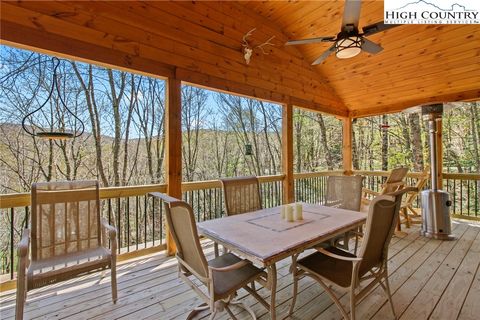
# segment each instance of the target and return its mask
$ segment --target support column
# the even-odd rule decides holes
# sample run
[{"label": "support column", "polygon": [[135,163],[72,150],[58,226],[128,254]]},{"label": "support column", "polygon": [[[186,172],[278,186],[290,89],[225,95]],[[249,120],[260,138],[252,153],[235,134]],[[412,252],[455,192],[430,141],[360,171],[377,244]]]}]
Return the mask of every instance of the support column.
[{"label": "support column", "polygon": [[293,161],[294,163],[293,150],[293,104],[286,104],[282,106],[282,170],[285,177],[283,181],[283,204],[291,203],[295,201],[294,192]]},{"label": "support column", "polygon": [[342,119],[343,131],[342,149],[343,159],[343,169],[345,175],[353,175],[352,154],[352,118],[348,117]]},{"label": "support column", "polygon": [[442,137],[443,133],[442,120],[443,119],[440,118],[436,119],[436,127],[437,129],[436,140],[437,150],[436,148],[437,153],[436,157],[437,167],[438,168],[437,173],[437,188],[439,189],[443,189],[443,148]]},{"label": "support column", "polygon": [[[167,190],[167,194],[176,198],[181,199],[182,195],[181,185],[182,181],[182,170],[181,143],[182,139],[181,120],[181,81],[170,77],[167,84],[167,98],[165,112],[165,163]],[[167,254],[172,255],[177,251],[172,237],[167,226],[166,235]]]}]

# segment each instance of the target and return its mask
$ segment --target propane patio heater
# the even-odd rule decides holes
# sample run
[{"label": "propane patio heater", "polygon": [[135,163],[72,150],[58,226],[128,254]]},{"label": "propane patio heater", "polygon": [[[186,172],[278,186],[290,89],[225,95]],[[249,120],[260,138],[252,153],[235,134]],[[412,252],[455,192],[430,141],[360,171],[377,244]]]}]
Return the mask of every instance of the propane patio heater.
[{"label": "propane patio heater", "polygon": [[449,198],[449,193],[443,190],[438,189],[437,180],[437,174],[442,168],[437,168],[437,125],[436,120],[441,118],[444,110],[444,104],[440,103],[424,105],[409,109],[408,112],[421,112],[422,116],[428,120],[429,127],[431,182],[431,189],[425,190],[421,192],[422,215],[422,222],[421,235],[429,238],[433,238],[441,240],[453,240],[454,238],[451,234],[451,229],[450,210],[451,202]]}]

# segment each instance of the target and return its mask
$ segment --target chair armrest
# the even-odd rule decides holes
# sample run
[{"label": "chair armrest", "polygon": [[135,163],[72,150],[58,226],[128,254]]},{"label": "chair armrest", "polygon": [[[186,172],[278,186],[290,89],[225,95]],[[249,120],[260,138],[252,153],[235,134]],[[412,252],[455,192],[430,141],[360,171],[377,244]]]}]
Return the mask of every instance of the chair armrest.
[{"label": "chair armrest", "polygon": [[102,241],[101,239],[102,245],[106,248],[108,248],[107,232],[108,234],[108,239],[110,239],[110,251],[114,260],[116,259],[117,243],[116,234],[117,236],[117,231],[115,227],[111,226],[105,218],[101,218],[102,237]]},{"label": "chair armrest", "polygon": [[380,193],[369,189],[363,188],[362,189],[362,193],[368,194],[376,196],[380,195]]},{"label": "chair armrest", "polygon": [[30,240],[30,230],[28,229],[24,229],[22,235],[21,241],[18,244],[17,248],[18,252],[18,256],[21,258],[26,257],[28,257]]},{"label": "chair armrest", "polygon": [[339,260],[341,260],[353,262],[358,262],[362,260],[363,259],[359,258],[347,257],[335,254],[322,248],[318,247],[314,249],[323,254]]},{"label": "chair armrest", "polygon": [[107,231],[110,239],[115,239],[116,237],[117,231],[115,227],[111,226],[105,218],[102,218],[101,221],[101,225],[104,230]]},{"label": "chair armrest", "polygon": [[226,272],[239,269],[249,264],[251,264],[251,262],[247,260],[243,260],[225,267],[220,267],[220,268],[209,266],[209,270],[213,271],[222,272]]}]

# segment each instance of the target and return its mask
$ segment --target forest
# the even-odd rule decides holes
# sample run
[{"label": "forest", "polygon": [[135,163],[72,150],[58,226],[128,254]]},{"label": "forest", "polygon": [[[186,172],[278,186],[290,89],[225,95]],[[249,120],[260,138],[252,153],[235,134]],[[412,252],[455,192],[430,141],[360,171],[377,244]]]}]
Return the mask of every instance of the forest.
[{"label": "forest", "polygon": [[[13,48],[0,46],[0,193],[27,192],[34,181],[98,179],[102,186],[115,186],[160,183],[164,181],[164,130],[165,80],[62,59],[58,68],[57,81],[61,94],[54,92],[44,108],[26,119],[26,126],[33,131],[52,130],[80,131],[82,121],[86,131],[80,136],[70,140],[46,140],[26,134],[21,125],[22,118],[46,101],[52,82],[53,65],[49,56]],[[185,84],[182,88],[183,181],[209,180],[228,176],[281,174],[281,105],[207,90]],[[428,145],[426,123],[418,113],[399,113],[353,120],[353,168],[367,170],[387,170],[401,165],[408,166],[413,171],[422,171],[428,155]],[[295,172],[304,172],[340,169],[342,164],[342,130],[341,121],[332,116],[296,108],[294,112],[294,128]],[[478,145],[480,135],[479,102],[458,104],[446,113],[443,122],[444,172],[480,172],[480,159]],[[61,105],[62,98],[76,117],[66,111]]]}]

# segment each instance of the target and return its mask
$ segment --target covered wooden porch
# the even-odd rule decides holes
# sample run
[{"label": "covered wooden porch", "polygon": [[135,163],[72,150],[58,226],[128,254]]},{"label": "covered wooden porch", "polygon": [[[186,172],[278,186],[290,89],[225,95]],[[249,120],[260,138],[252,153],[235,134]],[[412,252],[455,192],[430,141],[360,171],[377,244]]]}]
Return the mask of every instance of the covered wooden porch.
[{"label": "covered wooden porch", "polygon": [[[205,199],[205,191],[219,190],[219,181],[182,182],[181,115],[181,86],[187,84],[282,104],[282,174],[262,177],[263,192],[272,194],[268,207],[296,201],[318,202],[320,196],[307,191],[312,185],[321,186],[327,176],[358,173],[371,177],[383,177],[388,173],[356,172],[352,165],[352,120],[359,117],[398,112],[412,106],[430,102],[470,101],[480,99],[480,53],[478,49],[480,30],[476,25],[404,25],[372,36],[371,40],[381,43],[385,50],[377,55],[363,53],[355,59],[340,60],[333,57],[318,66],[312,67],[310,63],[326,49],[320,45],[293,47],[283,45],[289,40],[337,33],[343,10],[343,1],[297,2],[189,2],[1,1],[1,42],[6,45],[161,78],[167,81],[165,184],[142,186],[107,188],[100,192],[109,216],[121,211],[115,204],[122,199],[148,203],[148,192],[159,191],[178,198],[201,199],[204,203],[197,213],[199,221],[217,217],[222,205]],[[25,310],[28,318],[181,318],[198,302],[193,293],[176,278],[176,262],[167,256],[176,250],[162,222],[149,240],[137,232],[137,244],[120,246],[119,287],[121,300],[114,306],[104,295],[110,285],[94,274],[32,292]],[[419,237],[417,227],[408,228],[404,237],[394,238],[390,250],[390,268],[395,306],[402,319],[415,319],[421,313],[425,318],[472,319],[480,312],[473,302],[479,291],[479,227],[476,223],[454,222],[454,231],[458,240],[444,243]],[[293,126],[293,109],[297,107],[332,114],[343,121],[343,169],[338,172],[294,173]],[[295,319],[340,318],[339,312],[318,286],[303,280]],[[390,312],[376,289],[359,305],[359,318],[384,319]],[[21,212],[28,215],[29,194],[0,195],[0,208],[12,216]],[[291,298],[291,278],[288,273],[288,261],[284,260],[279,269],[278,305],[280,311],[287,309]],[[2,318],[14,316],[14,273],[12,268],[10,280],[2,285],[1,308]],[[383,20],[383,9],[381,1],[362,1],[361,26]],[[274,46],[254,51],[250,64],[244,60],[242,38],[253,29],[254,47],[273,37]],[[448,180],[477,184],[480,176],[439,173],[439,186],[448,186]],[[478,218],[478,212],[464,211],[460,194],[457,215]],[[154,210],[145,214],[162,221],[162,208]],[[254,305],[256,313],[267,319],[269,314],[260,306]],[[211,243],[204,242],[205,250],[212,254]],[[14,255],[13,227],[10,253]],[[370,182],[378,188],[379,180]],[[442,167],[442,157],[438,156],[439,166]]]},{"label": "covered wooden porch", "polygon": [[[389,264],[393,299],[398,319],[453,319],[472,320],[477,318],[480,311],[477,301],[480,290],[480,271],[478,267],[480,260],[480,224],[457,221],[453,225],[454,234],[459,238],[451,243],[419,237],[418,226],[408,230],[408,235],[393,238],[390,248],[390,259]],[[98,274],[89,275],[64,283],[35,290],[30,293],[24,316],[29,319],[46,318],[79,319],[182,319],[201,301],[187,285],[177,278],[176,260],[162,252],[122,262],[118,267],[119,299],[116,305],[111,304],[109,293],[110,287],[108,274],[104,279],[99,279]],[[306,278],[301,281],[296,310],[292,319],[342,319],[341,315],[322,289],[312,279]],[[391,311],[381,292],[381,287],[376,287],[357,307],[359,319],[386,319],[391,317]],[[279,317],[288,310],[291,301],[292,289],[291,276],[288,271],[291,260],[286,258],[278,265],[279,283],[277,293]],[[10,291],[0,294],[0,311],[3,319],[9,319],[14,317],[15,292]],[[250,296],[246,302],[251,305],[259,319],[269,319],[269,313]],[[202,241],[204,249],[209,257],[213,257],[213,247],[209,241]],[[234,309],[239,319],[250,319],[249,315],[239,309]],[[268,296],[269,292],[262,288],[261,295]],[[247,294],[243,291],[238,294],[242,296]]]}]

